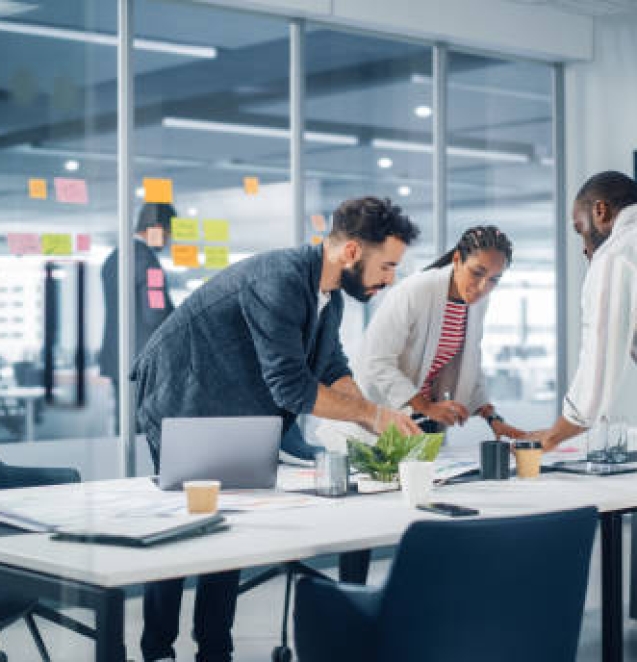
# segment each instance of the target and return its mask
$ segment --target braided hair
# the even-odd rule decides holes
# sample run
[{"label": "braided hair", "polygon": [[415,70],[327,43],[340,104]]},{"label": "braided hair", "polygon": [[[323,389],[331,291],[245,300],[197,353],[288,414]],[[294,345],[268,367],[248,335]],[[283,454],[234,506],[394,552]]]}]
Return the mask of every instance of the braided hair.
[{"label": "braided hair", "polygon": [[467,229],[462,235],[456,246],[447,252],[437,260],[423,270],[441,268],[452,263],[454,253],[458,251],[461,257],[461,261],[464,263],[470,255],[482,250],[496,250],[504,255],[506,259],[506,266],[509,267],[512,261],[513,247],[511,242],[508,237],[495,226],[489,225],[485,226],[477,226]]}]

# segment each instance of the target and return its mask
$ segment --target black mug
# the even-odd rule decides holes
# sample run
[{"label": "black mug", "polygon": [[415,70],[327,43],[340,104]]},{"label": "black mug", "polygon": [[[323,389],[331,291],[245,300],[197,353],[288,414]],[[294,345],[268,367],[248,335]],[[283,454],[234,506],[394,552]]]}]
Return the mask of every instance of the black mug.
[{"label": "black mug", "polygon": [[485,480],[504,480],[510,478],[510,446],[509,442],[493,440],[481,441],[480,448],[480,458],[481,478]]}]

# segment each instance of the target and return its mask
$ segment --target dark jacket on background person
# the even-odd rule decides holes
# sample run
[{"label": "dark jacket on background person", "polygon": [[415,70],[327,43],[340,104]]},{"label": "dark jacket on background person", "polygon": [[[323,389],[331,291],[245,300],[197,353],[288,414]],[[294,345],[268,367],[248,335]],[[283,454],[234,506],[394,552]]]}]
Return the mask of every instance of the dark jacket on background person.
[{"label": "dark jacket on background person", "polygon": [[142,430],[146,433],[156,466],[159,458],[161,420],[166,417],[275,415],[283,417],[285,433],[299,414],[312,412],[320,383],[327,385],[351,373],[338,337],[344,304],[340,291],[332,291],[330,300],[318,319],[318,291],[322,267],[323,247],[303,246],[263,253],[230,266],[193,293],[161,327],[135,362],[132,378],[137,381],[137,414]]},{"label": "dark jacket on background person", "polygon": [[[139,355],[152,334],[173,311],[174,307],[169,295],[165,275],[163,288],[165,308],[151,308],[148,297],[147,274],[148,269],[161,269],[161,265],[155,251],[139,238],[134,239],[135,293],[135,356]],[[105,305],[105,317],[103,341],[99,359],[100,374],[108,377],[116,383],[119,379],[118,367],[119,363],[118,310],[118,249],[114,249],[104,262],[101,272]]]}]

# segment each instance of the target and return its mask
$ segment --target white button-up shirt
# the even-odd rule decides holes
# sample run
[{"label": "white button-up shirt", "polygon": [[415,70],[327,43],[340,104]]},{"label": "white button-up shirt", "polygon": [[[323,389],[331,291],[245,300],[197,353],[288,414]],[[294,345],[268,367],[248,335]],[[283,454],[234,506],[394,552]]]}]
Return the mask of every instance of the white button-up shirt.
[{"label": "white button-up shirt", "polygon": [[563,403],[563,415],[570,422],[583,427],[591,427],[601,416],[609,416],[629,370],[635,370],[637,361],[637,205],[632,205],[623,209],[617,217],[611,235],[594,254],[582,289],[582,342],[577,370]]}]

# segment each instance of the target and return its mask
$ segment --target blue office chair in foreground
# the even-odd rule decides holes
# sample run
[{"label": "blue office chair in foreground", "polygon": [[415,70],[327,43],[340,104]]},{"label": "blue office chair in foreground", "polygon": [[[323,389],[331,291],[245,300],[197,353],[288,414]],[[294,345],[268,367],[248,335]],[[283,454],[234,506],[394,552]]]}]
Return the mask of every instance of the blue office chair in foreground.
[{"label": "blue office chair in foreground", "polygon": [[513,518],[431,521],[413,523],[402,538],[385,586],[375,589],[302,577],[297,584],[295,607],[295,640],[299,662],[468,662],[575,662],[597,515],[595,507]]},{"label": "blue office chair in foreground", "polygon": [[[38,650],[43,662],[50,662],[50,657],[33,616],[38,616],[61,625],[85,636],[94,637],[95,633],[93,629],[41,603],[37,600],[8,593],[0,589],[0,632],[20,619],[24,619]],[[53,468],[23,467],[11,465],[0,462],[0,489],[5,489],[80,482],[80,474],[75,468]],[[10,527],[2,527],[0,535],[9,535],[16,532]],[[0,662],[7,662],[7,655],[0,650]]]}]

